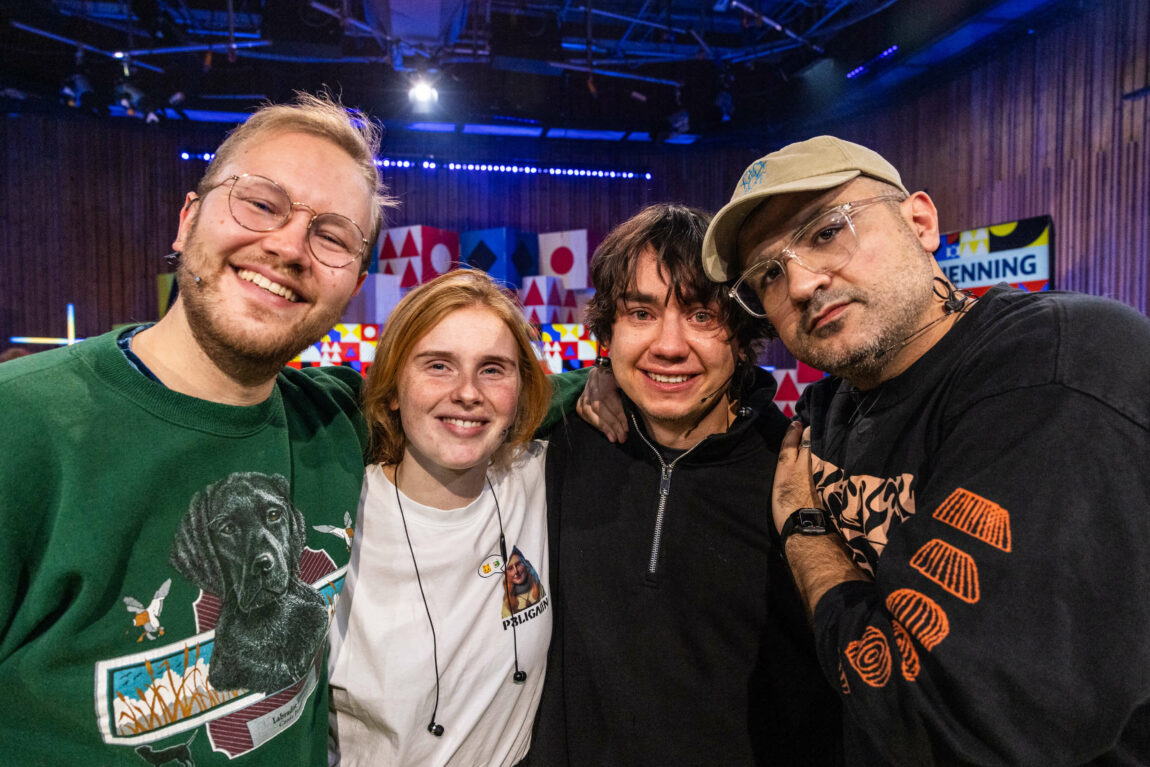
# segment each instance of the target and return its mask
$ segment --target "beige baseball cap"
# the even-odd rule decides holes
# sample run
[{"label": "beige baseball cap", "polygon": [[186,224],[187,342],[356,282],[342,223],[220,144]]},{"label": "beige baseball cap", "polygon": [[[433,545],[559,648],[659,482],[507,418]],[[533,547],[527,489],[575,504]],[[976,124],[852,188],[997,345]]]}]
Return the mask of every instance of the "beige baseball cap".
[{"label": "beige baseball cap", "polygon": [[863,146],[830,136],[820,136],[790,144],[757,160],[746,169],[735,188],[730,201],[714,216],[704,238],[702,253],[704,269],[710,279],[721,283],[736,276],[731,265],[735,258],[738,234],[744,222],[759,205],[774,195],[829,189],[843,184],[862,174],[891,184],[908,194],[896,169],[879,154]]}]

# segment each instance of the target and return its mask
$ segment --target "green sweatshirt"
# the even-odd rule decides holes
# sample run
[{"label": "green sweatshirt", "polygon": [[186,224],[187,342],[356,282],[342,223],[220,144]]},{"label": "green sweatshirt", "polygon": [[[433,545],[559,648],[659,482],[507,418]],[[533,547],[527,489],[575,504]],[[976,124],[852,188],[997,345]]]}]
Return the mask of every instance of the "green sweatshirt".
[{"label": "green sweatshirt", "polygon": [[327,706],[325,632],[333,598],[342,585],[362,479],[366,434],[356,406],[361,377],[345,367],[282,371],[268,400],[251,408],[214,404],[170,391],[131,368],[110,335],[0,365],[0,679],[5,714],[0,719],[0,765],[55,765],[237,764],[326,765]]}]

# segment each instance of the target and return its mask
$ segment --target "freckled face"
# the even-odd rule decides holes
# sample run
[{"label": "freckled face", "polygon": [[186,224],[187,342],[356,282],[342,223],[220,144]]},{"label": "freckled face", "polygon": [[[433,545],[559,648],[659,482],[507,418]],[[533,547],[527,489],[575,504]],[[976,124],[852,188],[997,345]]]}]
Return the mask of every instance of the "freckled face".
[{"label": "freckled face", "polygon": [[659,443],[668,447],[688,447],[709,434],[725,429],[729,401],[724,392],[734,372],[736,354],[726,328],[719,322],[716,306],[700,305],[682,306],[659,271],[654,252],[649,249],[638,258],[634,284],[618,307],[609,345],[612,370],[620,387],[638,407],[648,429]]},{"label": "freckled face", "polygon": [[405,459],[411,458],[430,474],[447,483],[453,475],[473,472],[484,473],[492,456],[503,443],[516,414],[520,387],[517,346],[511,331],[499,317],[488,309],[476,306],[456,310],[447,315],[415,344],[400,376],[397,399],[391,406],[398,409],[406,440]]}]

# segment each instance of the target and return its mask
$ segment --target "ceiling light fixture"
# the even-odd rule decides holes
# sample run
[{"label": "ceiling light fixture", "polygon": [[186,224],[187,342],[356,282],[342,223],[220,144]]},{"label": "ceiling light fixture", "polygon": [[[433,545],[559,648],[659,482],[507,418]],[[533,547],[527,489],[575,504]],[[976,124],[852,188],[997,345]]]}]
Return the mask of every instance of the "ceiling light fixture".
[{"label": "ceiling light fixture", "polygon": [[415,105],[429,105],[438,101],[438,93],[434,86],[422,79],[419,79],[414,82],[409,91],[409,98]]}]

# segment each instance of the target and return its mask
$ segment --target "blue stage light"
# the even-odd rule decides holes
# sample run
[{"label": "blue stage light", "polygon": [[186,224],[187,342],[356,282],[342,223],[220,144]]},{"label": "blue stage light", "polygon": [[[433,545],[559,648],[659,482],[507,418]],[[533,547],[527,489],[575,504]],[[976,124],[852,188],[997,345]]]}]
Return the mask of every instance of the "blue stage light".
[{"label": "blue stage light", "polygon": [[[595,168],[579,168],[510,164],[505,163],[441,162],[431,157],[413,160],[384,157],[375,159],[375,166],[391,171],[411,169],[417,167],[426,170],[436,170],[440,169],[458,172],[476,172],[485,173],[546,175],[584,178],[631,180],[639,179],[652,180],[652,172],[621,169]],[[214,159],[214,153],[194,150],[181,150],[179,154],[180,159],[186,161],[194,160],[208,163]]]}]

